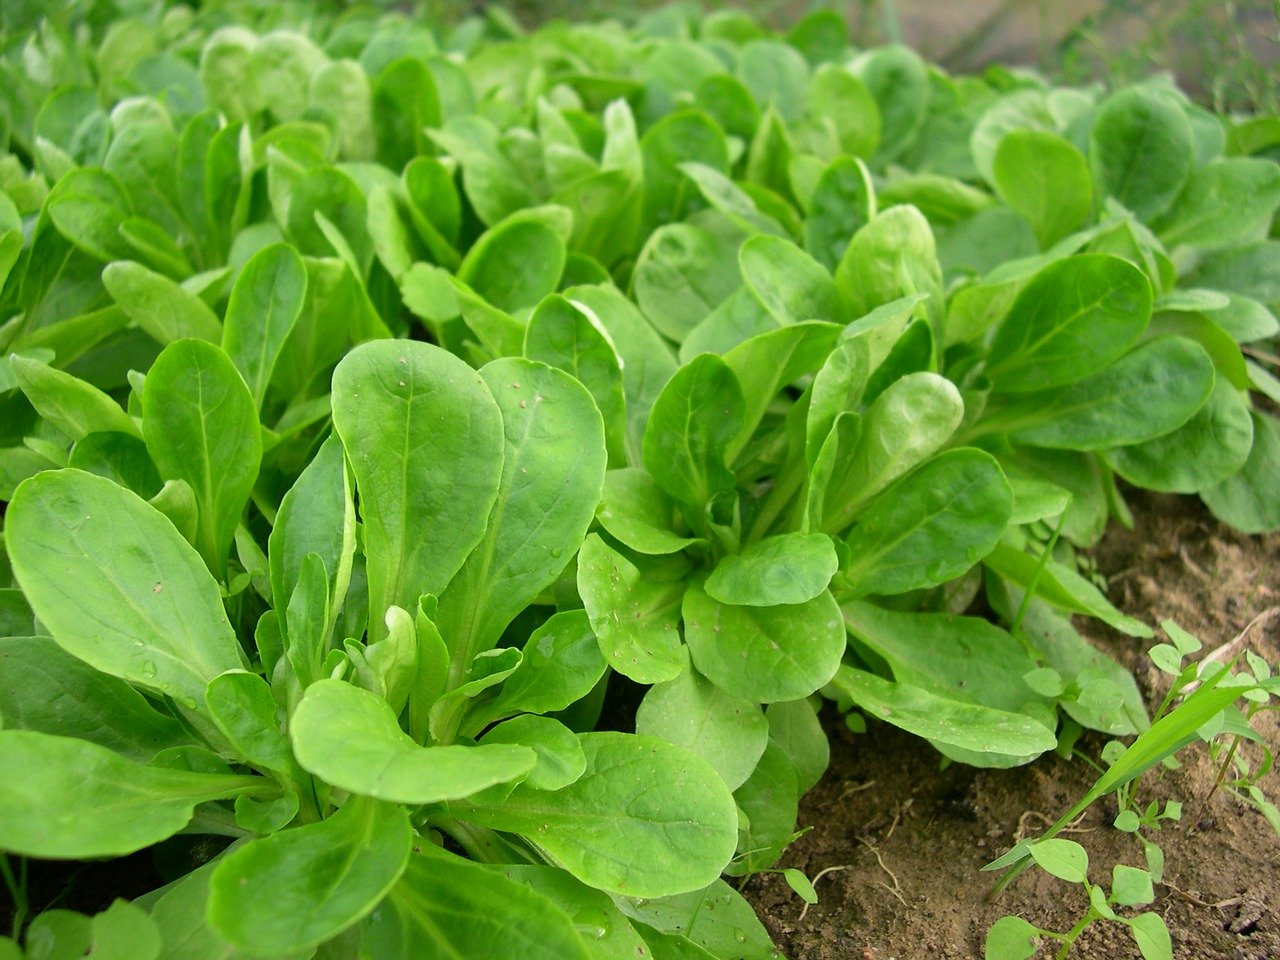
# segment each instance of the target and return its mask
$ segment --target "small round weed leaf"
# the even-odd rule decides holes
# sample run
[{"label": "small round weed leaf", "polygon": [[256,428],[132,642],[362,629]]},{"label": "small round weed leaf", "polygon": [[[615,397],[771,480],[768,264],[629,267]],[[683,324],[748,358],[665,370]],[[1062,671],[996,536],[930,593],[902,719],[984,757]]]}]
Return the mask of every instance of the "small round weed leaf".
[{"label": "small round weed leaf", "polygon": [[1135,941],[1144,960],[1171,960],[1172,956],[1171,939],[1163,918],[1154,912],[1142,914],[1127,921],[1130,927]]},{"label": "small round weed leaf", "polygon": [[1155,666],[1163,672],[1176,677],[1182,669],[1181,656],[1176,648],[1168,644],[1157,644],[1148,651],[1148,655]]},{"label": "small round weed leaf", "polygon": [[1102,759],[1109,765],[1113,765],[1126,751],[1126,747],[1121,741],[1115,740],[1111,740],[1105,745],[1102,751]]},{"label": "small round weed leaf", "polygon": [[1198,651],[1202,645],[1200,640],[1170,619],[1165,619],[1160,625],[1172,643],[1182,655],[1186,655]]},{"label": "small round weed leaf", "polygon": [[783,871],[784,878],[793,891],[807,903],[815,905],[818,901],[818,897],[813,884],[803,872],[794,868],[788,868]]},{"label": "small round weed leaf", "polygon": [[1023,679],[1032,690],[1046,697],[1055,698],[1061,696],[1065,688],[1062,676],[1055,670],[1049,667],[1043,667],[1030,671],[1024,675]]},{"label": "small round weed leaf", "polygon": [[1159,883],[1163,876],[1164,868],[1164,854],[1162,848],[1156,844],[1143,839],[1144,853],[1148,871],[1155,882]]},{"label": "small round weed leaf", "polygon": [[1001,917],[988,931],[984,951],[984,960],[1027,960],[1035,954],[1040,942],[1040,930],[1020,917],[1010,916]]},{"label": "small round weed leaf", "polygon": [[91,925],[93,944],[89,956],[100,957],[104,960],[117,957],[128,957],[134,960],[155,960],[161,954],[161,938],[159,929],[150,914],[131,902],[117,899],[108,909],[92,918]]},{"label": "small round weed leaf", "polygon": [[1102,885],[1089,887],[1089,900],[1093,910],[1106,919],[1119,920],[1118,916],[1109,901],[1106,892]]},{"label": "small round weed leaf", "polygon": [[1029,847],[1030,854],[1039,866],[1052,875],[1069,882],[1081,883],[1086,880],[1088,864],[1087,854],[1083,847],[1073,841],[1055,838],[1041,841]]},{"label": "small round weed leaf", "polygon": [[1113,825],[1118,830],[1131,833],[1137,831],[1140,825],[1140,820],[1137,814],[1131,810],[1124,810],[1116,817]]},{"label": "small round weed leaf", "polygon": [[1138,906],[1151,903],[1154,898],[1154,893],[1151,875],[1145,870],[1117,863],[1113,868],[1113,876],[1111,898],[1114,903],[1120,906]]}]

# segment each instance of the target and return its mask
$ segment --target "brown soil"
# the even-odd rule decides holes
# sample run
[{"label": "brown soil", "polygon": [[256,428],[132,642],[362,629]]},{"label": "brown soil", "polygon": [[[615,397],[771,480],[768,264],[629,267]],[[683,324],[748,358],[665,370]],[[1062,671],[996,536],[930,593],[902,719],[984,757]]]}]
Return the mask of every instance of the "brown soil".
[{"label": "brown soil", "polygon": [[[746,889],[776,940],[792,960],[908,960],[982,957],[986,929],[1003,914],[1016,914],[1043,928],[1065,932],[1084,911],[1087,902],[1078,888],[1030,870],[995,902],[987,900],[994,875],[979,869],[1023,836],[1043,829],[1091,786],[1095,775],[1085,763],[1048,756],[1026,767],[1001,772],[953,765],[940,771],[937,756],[925,743],[881,724],[856,738],[832,715],[832,761],[828,773],[802,804],[800,821],[813,829],[791,846],[782,865],[799,867],[817,880],[820,902],[802,916],[803,904],[776,873],[753,879]],[[1166,852],[1166,874],[1152,908],[1165,917],[1174,941],[1174,956],[1183,960],[1278,960],[1280,956],[1280,841],[1257,811],[1222,790],[1211,792],[1215,771],[1202,744],[1184,751],[1181,770],[1151,770],[1140,783],[1138,800],[1181,800],[1184,820],[1166,825],[1156,838]],[[1113,603],[1150,624],[1171,617],[1213,648],[1234,638],[1258,615],[1280,604],[1280,534],[1251,539],[1221,526],[1192,498],[1133,493],[1136,532],[1113,529],[1094,553],[1099,570],[1109,578]],[[1090,855],[1090,880],[1109,883],[1112,864],[1144,865],[1138,840],[1109,827],[1116,810],[1109,797],[1089,810],[1070,837],[1085,845]],[[1095,623],[1077,622],[1089,637],[1134,671],[1152,707],[1168,685],[1142,654],[1148,644],[1112,633]],[[1071,957],[1119,960],[1141,957],[1124,927],[1097,923],[1078,940]],[[1280,657],[1279,615],[1253,627],[1250,645],[1274,665]],[[1272,751],[1280,750],[1280,724],[1274,712],[1259,720]],[[1273,774],[1261,784],[1271,795],[1280,794],[1280,776]],[[1085,739],[1083,748],[1096,756],[1103,739]],[[1047,943],[1038,956],[1054,956]]]}]

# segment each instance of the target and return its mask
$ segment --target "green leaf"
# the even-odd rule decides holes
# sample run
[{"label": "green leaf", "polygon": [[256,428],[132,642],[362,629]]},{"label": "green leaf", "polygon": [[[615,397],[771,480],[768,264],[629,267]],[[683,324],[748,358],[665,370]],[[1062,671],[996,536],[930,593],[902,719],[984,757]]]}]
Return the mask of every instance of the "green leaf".
[{"label": "green leaf", "polygon": [[93,917],[90,924],[91,946],[84,956],[93,960],[158,960],[162,945],[160,931],[149,913],[133,903],[117,899],[104,911]]},{"label": "green leaf", "polygon": [[804,110],[804,95],[808,80],[808,67],[803,58],[794,48],[776,40],[757,39],[743,45],[739,56],[738,75],[758,103],[775,107],[786,120],[796,120]]},{"label": "green leaf", "polygon": [[583,543],[578,558],[577,587],[606,661],[616,670],[639,683],[653,683],[674,679],[685,665],[678,628],[681,601],[685,587],[684,582],[654,582],[644,577],[641,570],[606,544],[597,534],[591,534]]},{"label": "green leaf", "polygon": [[58,180],[45,202],[45,211],[57,230],[69,241],[89,255],[104,262],[131,257],[132,250],[117,230],[117,226],[130,217],[131,203],[118,179],[106,170],[94,168],[81,168],[70,172]]},{"label": "green leaf", "polygon": [[1028,849],[1031,857],[1042,869],[1054,876],[1072,883],[1084,883],[1087,879],[1088,856],[1083,847],[1074,841],[1062,839],[1047,839],[1033,842]]},{"label": "green leaf", "polygon": [[564,372],[539,363],[518,358],[503,358],[482,368],[480,375],[500,409],[505,443],[498,496],[483,537],[443,593],[436,621],[453,654],[452,688],[460,670],[477,654],[496,645],[505,627],[561,574],[582,542],[600,499],[606,463],[604,428],[588,390]]},{"label": "green leaf", "polygon": [[632,303],[615,288],[604,285],[591,287],[574,287],[565,292],[569,298],[591,310],[606,332],[618,355],[622,368],[627,415],[627,453],[629,466],[640,465],[643,433],[654,401],[677,368],[676,362],[668,346]]},{"label": "green leaf", "polygon": [[1023,588],[1029,587],[1034,577],[1037,598],[1072,612],[1088,614],[1131,636],[1152,637],[1152,630],[1141,622],[1118,611],[1093,584],[1074,570],[1051,559],[1042,565],[1038,557],[1001,543],[983,558],[985,565]]},{"label": "green leaf", "polygon": [[834,63],[822,65],[815,70],[808,88],[809,110],[810,116],[830,124],[842,153],[866,159],[874,154],[881,137],[881,118],[879,108],[867,85],[848,69]]},{"label": "green leaf", "polygon": [[837,419],[843,414],[854,411],[863,397],[869,373],[868,349],[864,340],[854,338],[840,341],[832,350],[814,377],[808,410],[805,415],[805,463],[812,469],[822,445],[829,435]]},{"label": "green leaf", "polygon": [[799,604],[814,599],[824,591],[839,565],[833,543],[827,535],[794,533],[770,537],[750,544],[739,553],[725,556],[708,577],[704,587],[709,597],[726,604],[756,606],[773,606],[783,604]]},{"label": "green leaf", "polygon": [[356,160],[372,159],[376,146],[369,79],[359,64],[352,60],[336,60],[321,65],[310,75],[308,89],[308,105],[333,121],[335,139],[339,154],[345,159]]},{"label": "green leaf", "polygon": [[773,866],[794,837],[798,812],[799,792],[797,776],[782,748],[770,740],[761,760],[749,779],[735,791],[735,799],[742,813],[744,822],[740,830],[738,855],[728,873],[735,875],[753,873]]},{"label": "green leaf", "polygon": [[1139,269],[1121,258],[1098,254],[1083,254],[1059,260],[1039,271],[1019,294],[994,336],[986,368],[995,392],[1024,393],[1061,386],[1099,370],[1126,352],[1146,327],[1150,317],[1152,295],[1149,283]]},{"label": "green leaf", "polygon": [[751,906],[732,886],[718,879],[705,889],[666,898],[642,900],[615,898],[617,905],[630,918],[644,927],[677,937],[715,957],[732,957],[744,960],[777,960],[777,951]]},{"label": "green leaf", "polygon": [[997,463],[987,453],[971,448],[960,448],[938,455],[893,484],[868,505],[862,519],[844,539],[853,562],[842,572],[851,592],[894,594],[939,584],[958,576],[988,554],[996,545],[1010,520],[1013,495]]},{"label": "green leaf", "polygon": [[702,888],[716,879],[733,853],[738,821],[732,797],[711,766],[683,749],[653,738],[609,732],[581,734],[579,738],[587,758],[587,772],[571,785],[559,791],[540,791],[522,784],[496,806],[461,801],[448,806],[464,820],[523,835],[580,880],[599,889],[628,896],[661,897]]},{"label": "green leaf", "polygon": [[109,396],[89,383],[37,360],[14,354],[8,360],[17,384],[43,419],[75,441],[95,432],[117,432],[140,438],[142,434],[134,420]]},{"label": "green leaf", "polygon": [[524,169],[503,151],[498,131],[487,121],[477,116],[457,116],[449,118],[443,128],[430,130],[431,138],[457,160],[462,170],[462,183],[467,196],[483,223],[493,225],[514,212],[534,206],[538,201]]},{"label": "green leaf", "polygon": [[1090,159],[1100,194],[1112,196],[1144,220],[1150,220],[1168,209],[1181,191],[1193,167],[1194,153],[1190,125],[1183,110],[1172,98],[1149,88],[1132,87],[1113,94],[1098,108],[1089,137]]},{"label": "green leaf", "polygon": [[531,960],[589,960],[592,956],[570,918],[549,898],[488,868],[470,862],[429,844],[410,860],[403,876],[371,919],[362,946],[373,960],[487,960],[496,957],[519,957]]},{"label": "green leaf", "polygon": [[523,354],[528,359],[541,362],[569,373],[588,389],[603,419],[611,464],[620,465],[625,460],[624,449],[627,416],[621,361],[601,323],[588,308],[554,294],[540,301],[530,317],[526,328]]},{"label": "green leaf", "polygon": [[875,496],[892,482],[937,452],[960,424],[964,413],[964,403],[956,387],[948,380],[933,373],[919,372],[909,374],[894,382],[872,402],[863,419],[861,432],[851,455],[838,465],[828,485],[823,516],[825,530],[835,533],[849,526]]},{"label": "green leaf", "polygon": [[345,467],[342,444],[332,435],[323,444],[281,501],[268,541],[269,568],[273,606],[278,610],[286,609],[299,583],[305,558],[313,554],[321,561],[331,586],[332,601],[335,609],[345,601],[355,548],[356,520],[350,480]]},{"label": "green leaf", "polygon": [[676,342],[682,342],[697,325],[741,286],[742,279],[731,242],[717,233],[687,223],[669,223],[658,227],[649,237],[640,252],[635,269],[633,283],[636,304],[657,331]]},{"label": "green leaf", "polygon": [[1280,170],[1272,160],[1244,157],[1220,158],[1194,170],[1174,205],[1156,225],[1161,241],[1170,248],[1180,245],[1213,249],[1264,240],[1280,200]]},{"label": "green leaf", "polygon": [[480,723],[522,712],[542,714],[563,710],[589,694],[603,675],[607,666],[584,610],[570,610],[557,613],[531,633],[523,648],[523,656],[518,667],[503,683],[495,700],[482,711],[481,717],[473,722]]},{"label": "green leaf", "polygon": [[641,554],[660,555],[675,553],[702,541],[675,532],[678,525],[676,504],[658,486],[646,471],[635,467],[608,471],[605,476],[601,505],[597,513],[597,520],[610,535],[629,548]]},{"label": "green leaf", "polygon": [[827,770],[830,760],[830,749],[826,734],[819,719],[815,705],[809,698],[771,703],[766,709],[766,717],[769,723],[769,736],[787,755],[796,772],[800,793],[804,794],[816,785]]},{"label": "green leaf", "polygon": [[1032,129],[1013,130],[1001,139],[995,153],[993,168],[996,188],[1002,200],[1031,223],[1041,248],[1046,249],[1078,227],[1090,216],[1093,206],[1092,181],[1088,164],[1083,154],[1067,140],[1055,133]]},{"label": "green leaf", "polygon": [[764,233],[783,237],[788,236],[788,231],[775,218],[760,210],[751,195],[723,173],[705,164],[694,162],[680,163],[680,170],[692,181],[707,203],[723,214],[740,229],[749,235]]},{"label": "green leaf", "polygon": [[1051,729],[1023,714],[995,709],[938,695],[916,685],[890,682],[873,674],[842,665],[832,681],[837,690],[870,715],[927,739],[977,753],[998,754],[1022,758],[1038,755],[1054,748],[1057,739]]},{"label": "green leaf", "polygon": [[1042,939],[1040,930],[1022,918],[1010,915],[999,918],[987,932],[984,949],[984,960],[1030,960],[1035,954]]},{"label": "green leaf", "polygon": [[839,325],[823,322],[800,322],[752,336],[726,352],[723,359],[738,382],[745,404],[745,415],[737,436],[728,449],[728,459],[733,460],[746,444],[765,416],[768,406],[783,388],[804,376],[815,373],[827,359],[840,333]]},{"label": "green leaf", "polygon": [[[80,913],[69,910],[55,908],[41,912],[31,921],[24,938],[29,946],[45,954],[44,960],[69,960],[84,957],[92,944],[91,918]],[[27,960],[29,954],[15,947],[16,960]]]},{"label": "green leaf", "polygon": [[378,160],[392,170],[401,170],[416,157],[433,152],[424,128],[440,126],[441,119],[441,105],[436,83],[426,63],[412,56],[405,56],[391,62],[378,74],[374,83],[372,107],[377,143]]},{"label": "green leaf", "polygon": [[824,267],[790,241],[775,236],[759,235],[747,240],[738,251],[738,259],[743,281],[762,306],[781,323],[788,324],[808,320],[840,321],[842,310],[834,281]]},{"label": "green leaf", "polygon": [[227,355],[213,345],[201,340],[182,340],[167,346],[148,372],[142,395],[143,431],[147,446],[163,479],[185,481],[195,494],[198,511],[196,546],[215,576],[223,577],[234,533],[257,477],[262,451],[262,439],[253,397]]},{"label": "green leaf", "polygon": [[718,357],[705,353],[678,370],[655,401],[644,433],[643,448],[645,466],[661,488],[679,502],[699,510],[718,496],[732,491],[735,479],[726,464],[726,451],[740,431],[744,418],[743,393],[732,370]]},{"label": "green leaf", "polygon": [[608,895],[585,885],[563,870],[541,865],[512,864],[489,867],[502,876],[526,887],[550,900],[572,920],[575,927],[583,933],[588,953],[597,960],[609,960],[621,956],[643,957],[646,946],[638,933]]},{"label": "green leaf", "polygon": [[235,669],[212,679],[205,693],[205,702],[211,717],[241,758],[258,768],[288,774],[296,770],[288,743],[282,731],[278,710],[269,683],[257,674]]},{"label": "green leaf", "polygon": [[733,606],[713,600],[697,583],[691,583],[685,592],[682,610],[685,624],[685,638],[696,669],[722,689],[741,698],[766,703],[806,697],[827,683],[835,672],[845,647],[845,635],[837,604],[827,590],[805,603],[779,606]]},{"label": "green leaf", "polygon": [[[1141,823],[1140,819],[1134,811],[1130,810],[1123,810],[1117,816],[1113,824],[1116,829],[1124,832],[1135,833],[1139,830]],[[1120,869],[1118,864],[1115,869]]]},{"label": "green leaf", "polygon": [[162,483],[143,442],[133,434],[112,433],[91,434],[76,443],[68,460],[69,466],[110,479],[144,498],[152,498],[160,492]]},{"label": "green leaf", "polygon": [[1223,482],[1240,470],[1247,461],[1254,439],[1254,426],[1246,398],[1223,377],[1216,376],[1208,399],[1183,426],[1167,434],[1139,444],[1109,450],[1106,454],[1108,464],[1124,479],[1143,488],[1165,492],[1194,493]]},{"label": "green leaf", "polygon": [[823,172],[814,188],[804,226],[804,248],[828,270],[834,270],[840,262],[851,238],[876,214],[876,204],[871,175],[863,162],[855,157],[839,156],[833,160]]},{"label": "green leaf", "polygon": [[1260,303],[1273,314],[1280,313],[1280,280],[1274,268],[1275,259],[1280,250],[1280,240],[1266,240],[1261,242],[1210,252],[1203,257],[1184,279],[1187,286],[1219,290],[1249,298]]},{"label": "green leaf", "polygon": [[1141,906],[1152,902],[1154,898],[1154,890],[1150,873],[1146,870],[1120,864],[1113,865],[1111,900],[1119,906]]},{"label": "green leaf", "polygon": [[14,572],[38,618],[64,650],[103,672],[156,692],[169,694],[190,710],[202,703],[206,684],[220,673],[243,666],[240,645],[225,614],[218,588],[201,559],[164,517],[131,492],[108,480],[75,470],[45,472],[21,484],[6,515],[6,544]]},{"label": "green leaf", "polygon": [[876,158],[881,164],[895,160],[906,152],[915,141],[924,123],[930,98],[930,82],[927,67],[916,53],[904,46],[888,45],[865,52],[852,62],[851,69],[864,83],[877,103],[881,119],[881,136]]},{"label": "green leaf", "polygon": [[992,423],[1011,426],[1015,441],[1050,448],[1091,450],[1146,442],[1173,432],[1186,423],[1202,407],[1212,391],[1215,380],[1212,362],[1199,344],[1182,337],[1163,336],[1149,340],[1105,368],[1055,392],[1022,394],[1008,406],[987,408]]},{"label": "green leaf", "polygon": [[460,799],[492,786],[525,777],[535,767],[536,755],[527,747],[506,744],[476,747],[458,745],[422,747],[401,731],[391,707],[379,697],[343,680],[323,679],[308,687],[291,719],[290,734],[299,765],[325,781],[353,793],[398,803],[421,804]]},{"label": "green leaf", "polygon": [[280,354],[302,312],[307,288],[307,275],[302,259],[293,247],[281,243],[267,246],[252,257],[242,269],[230,294],[222,340],[222,347],[248,384],[256,405],[260,409]]},{"label": "green leaf", "polygon": [[887,664],[896,680],[920,686],[940,695],[1014,713],[1024,713],[1051,729],[1057,721],[1052,705],[1029,687],[1026,678],[1037,666],[1022,643],[1003,630],[983,619],[942,613],[913,613],[890,611],[861,601],[842,604],[842,613],[851,634]]},{"label": "green leaf", "polygon": [[784,878],[793,891],[807,903],[815,905],[818,901],[818,896],[812,882],[802,871],[794,868],[788,868],[783,871]]},{"label": "green leaf", "polygon": [[287,218],[284,223],[286,235],[303,255],[318,257],[337,256],[345,261],[357,277],[365,277],[373,258],[373,246],[367,227],[367,202],[359,186],[349,174],[340,168],[319,166],[303,172],[288,198]]},{"label": "green leaf", "polygon": [[457,270],[457,278],[496,307],[511,313],[523,308],[530,308],[556,290],[564,267],[566,252],[564,240],[558,232],[540,220],[526,216],[514,216],[493,227],[477,240]]},{"label": "green leaf", "polygon": [[494,745],[504,744],[531,749],[537,756],[536,764],[525,779],[529,786],[543,790],[555,790],[570,785],[585,772],[585,756],[576,735],[562,723],[552,718],[525,714],[505,721],[489,729],[479,741],[479,750]]},{"label": "green leaf", "polygon": [[675,679],[652,686],[636,711],[636,733],[656,737],[685,748],[709,762],[728,787],[734,791],[747,780],[763,753],[769,739],[769,724],[756,703],[725,693],[689,666]]},{"label": "green leaf", "polygon": [[480,375],[440,348],[413,341],[380,341],[363,344],[346,355],[334,373],[333,414],[335,429],[342,440],[360,494],[368,576],[370,625],[380,625],[385,610],[393,605],[412,610],[422,594],[439,595],[485,534],[501,480],[503,465],[502,414]]},{"label": "green leaf", "polygon": [[7,727],[87,740],[135,760],[147,761],[161,750],[190,743],[190,737],[178,722],[154,709],[145,698],[125,682],[101,672],[65,652],[48,637],[12,636],[0,638],[0,673],[7,681],[0,685],[0,713]]},{"label": "green leaf", "polygon": [[169,886],[153,905],[151,915],[160,929],[163,945],[159,960],[239,960],[234,949],[211,930],[206,917],[206,907],[209,894],[209,876],[218,864],[214,862],[200,867]]},{"label": "green leaf", "polygon": [[1280,499],[1275,482],[1280,465],[1280,419],[1259,411],[1251,411],[1254,440],[1248,458],[1239,472],[1217,485],[1201,490],[1201,496],[1217,518],[1246,533],[1264,533],[1280,528]]},{"label": "green leaf", "polygon": [[876,214],[853,235],[835,270],[835,281],[850,317],[859,317],[902,297],[919,293],[938,299],[941,289],[941,269],[938,263],[935,240],[929,222],[915,206],[898,205]]},{"label": "green leaf", "polygon": [[1134,939],[1144,960],[1169,960],[1173,957],[1171,938],[1163,918],[1158,913],[1148,912],[1126,920]]},{"label": "green leaf", "polygon": [[678,110],[662,117],[645,132],[640,142],[643,160],[644,194],[646,236],[664,228],[662,224],[677,227],[688,207],[693,191],[692,185],[679,169],[681,163],[689,161],[699,162],[722,172],[727,172],[730,165],[725,133],[708,114],[694,110]]},{"label": "green leaf", "polygon": [[174,835],[190,822],[197,804],[260,789],[267,783],[260,778],[203,773],[153,767],[135,763],[91,742],[28,731],[4,730],[0,732],[0,849],[25,856],[60,859],[83,859],[126,855]]},{"label": "green leaf", "polygon": [[207,915],[216,932],[234,946],[249,953],[280,953],[309,949],[335,936],[372,912],[404,873],[410,857],[413,835],[407,812],[399,806],[353,797],[331,816],[321,822],[284,830],[241,846],[222,859],[211,875]]}]

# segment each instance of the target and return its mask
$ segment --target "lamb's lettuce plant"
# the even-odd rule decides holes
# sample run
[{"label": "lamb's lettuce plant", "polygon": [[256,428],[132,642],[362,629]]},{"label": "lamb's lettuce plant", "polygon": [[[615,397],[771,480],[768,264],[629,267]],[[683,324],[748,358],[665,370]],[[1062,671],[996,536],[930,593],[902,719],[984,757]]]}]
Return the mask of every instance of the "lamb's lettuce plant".
[{"label": "lamb's lettuce plant", "polygon": [[[575,731],[553,716],[592,693],[606,667],[582,610],[541,616],[520,645],[499,645],[511,621],[557,580],[583,539],[604,479],[603,423],[585,387],[537,360],[503,359],[476,371],[436,346],[388,339],[359,346],[342,360],[334,374],[334,435],[279,505],[266,559],[271,603],[249,636],[237,636],[209,562],[162,512],[114,480],[73,468],[43,472],[20,485],[5,516],[11,568],[45,636],[6,639],[6,662],[39,682],[6,690],[5,716],[21,726],[3,731],[3,848],[28,857],[90,857],[126,854],[186,830],[235,838],[226,855],[163,892],[153,910],[170,956],[223,944],[257,954],[295,957],[343,936],[373,956],[415,956],[448,943],[474,944],[480,927],[494,926],[546,956],[587,956],[575,914],[589,907],[633,939],[639,936],[608,896],[651,900],[708,890],[733,853],[738,822],[731,796],[711,766],[684,749],[649,736]],[[183,339],[167,347],[148,377],[144,402],[168,365],[192,381],[240,393],[253,421],[249,390],[226,356],[211,345]],[[221,491],[233,490],[234,455],[182,460]],[[465,861],[454,850],[480,861],[548,864],[516,879]],[[181,439],[203,438],[217,418],[198,406]],[[207,926],[163,908],[170,900],[206,905]],[[222,498],[194,498],[194,516],[220,515]],[[143,402],[142,433],[151,437],[153,413]],[[225,411],[231,402],[218,392],[208,410]],[[71,716],[50,705],[66,698],[77,705]]]},{"label": "lamb's lettuce plant", "polygon": [[[952,78],[901,46],[853,50],[838,15],[818,10],[775,37],[741,13],[672,7],[620,24],[553,24],[530,33],[496,10],[450,27],[355,7],[338,15],[300,3],[138,9],[108,22],[84,4],[55,13],[17,2],[0,12],[0,477],[6,545],[0,579],[0,718],[0,848],[21,856],[92,857],[129,853],[183,832],[225,837],[226,849],[131,908],[31,922],[25,948],[56,927],[76,946],[159,934],[159,956],[381,956],[488,955],[766,958],[774,948],[738,894],[718,877],[770,870],[797,829],[798,802],[828,765],[819,705],[832,699],[855,731],[871,716],[925,737],[950,761],[1006,767],[1070,745],[1085,727],[1124,737],[1149,726],[1133,677],[1076,633],[1069,616],[1085,614],[1137,638],[1151,631],[1114,608],[1077,559],[1125,509],[1122,483],[1201,496],[1217,516],[1247,532],[1280,527],[1276,376],[1278,137],[1265,119],[1216,118],[1158,79],[1118,91],[1058,87],[1029,71]],[[613,674],[646,687],[630,734],[596,729]]]}]

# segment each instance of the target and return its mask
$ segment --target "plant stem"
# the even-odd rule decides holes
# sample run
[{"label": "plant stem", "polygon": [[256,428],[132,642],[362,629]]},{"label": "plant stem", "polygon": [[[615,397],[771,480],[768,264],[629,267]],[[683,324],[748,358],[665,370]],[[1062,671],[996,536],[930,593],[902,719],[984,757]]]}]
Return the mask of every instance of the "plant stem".
[{"label": "plant stem", "polygon": [[7,854],[0,853],[0,872],[14,902],[14,913],[12,931],[12,937],[16,942],[19,938],[29,909],[27,890],[27,861],[25,857],[20,858],[19,874],[15,877]]},{"label": "plant stem", "polygon": [[1064,527],[1066,516],[1065,509],[1059,519],[1058,523],[1042,551],[1039,561],[1028,583],[1018,610],[1010,626],[1010,633],[1016,636],[1020,636],[1020,626],[1026,614],[1035,595],[1036,587]]},{"label": "plant stem", "polygon": [[880,0],[881,28],[887,40],[892,43],[898,44],[902,43],[902,32],[896,4],[893,0]]},{"label": "plant stem", "polygon": [[1057,960],[1064,960],[1068,956],[1075,941],[1080,936],[1084,929],[1098,917],[1092,906],[1085,914],[1063,937],[1063,944],[1057,955]]},{"label": "plant stem", "polygon": [[803,455],[790,459],[775,481],[743,540],[744,545],[756,541],[765,535],[785,509],[802,485],[806,474],[806,462]]},{"label": "plant stem", "polygon": [[206,808],[198,808],[193,818],[179,833],[186,834],[209,834],[226,836],[238,839],[253,836],[252,832],[241,827],[236,823],[233,812],[209,804]]}]

